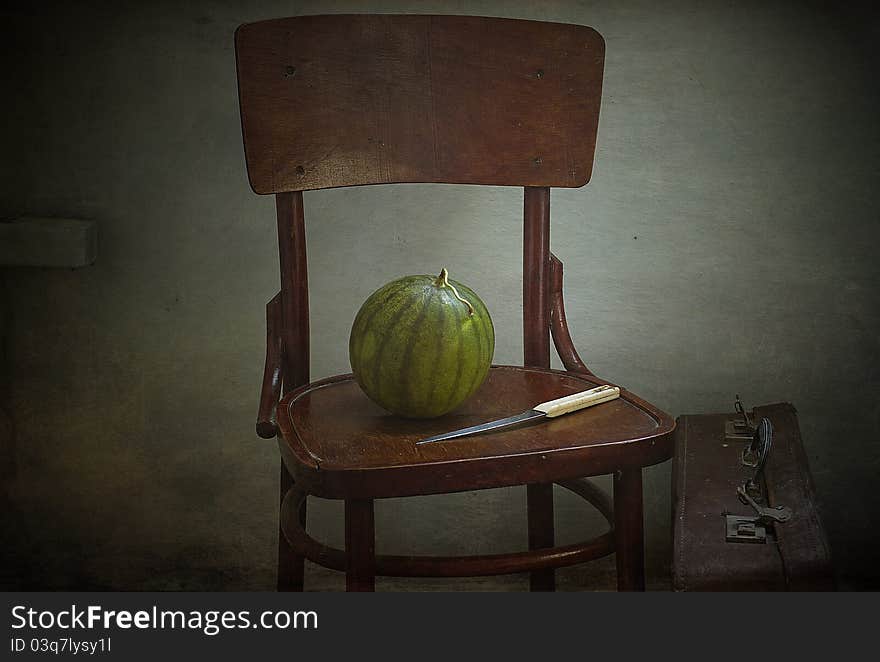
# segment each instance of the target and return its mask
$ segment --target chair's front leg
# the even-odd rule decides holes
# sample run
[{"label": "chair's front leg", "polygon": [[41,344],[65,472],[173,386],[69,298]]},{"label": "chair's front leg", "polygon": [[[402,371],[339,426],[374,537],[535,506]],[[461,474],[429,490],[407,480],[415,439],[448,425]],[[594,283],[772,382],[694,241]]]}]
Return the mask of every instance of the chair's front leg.
[{"label": "chair's front leg", "polygon": [[[528,545],[530,550],[553,547],[555,543],[554,526],[553,483],[548,484],[531,484],[527,486],[528,540]],[[530,591],[555,591],[555,573],[553,568],[549,568],[530,572]]]},{"label": "chair's front leg", "polygon": [[[277,579],[277,588],[278,592],[293,591],[303,592],[304,584],[304,557],[294,552],[283,533],[281,523],[279,522],[278,564]],[[280,503],[284,500],[287,493],[292,487],[294,482],[282,460],[281,465],[280,490]],[[306,502],[304,501],[298,514],[302,527],[305,528],[306,508]]]},{"label": "chair's front leg", "polygon": [[615,473],[613,482],[616,555],[619,591],[645,591],[645,571],[642,472],[640,467],[621,470]]},{"label": "chair's front leg", "polygon": [[345,504],[345,538],[347,565],[346,572],[346,590],[350,592],[371,592],[375,590],[375,546],[374,503],[372,499],[346,499]]}]

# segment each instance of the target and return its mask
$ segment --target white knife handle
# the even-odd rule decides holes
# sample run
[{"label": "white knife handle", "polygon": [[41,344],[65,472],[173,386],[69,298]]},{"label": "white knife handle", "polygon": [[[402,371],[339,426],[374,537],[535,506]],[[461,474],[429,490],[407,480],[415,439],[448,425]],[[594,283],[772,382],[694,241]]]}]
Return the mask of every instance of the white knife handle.
[{"label": "white knife handle", "polygon": [[537,405],[532,409],[545,413],[548,418],[555,417],[618,398],[620,393],[620,388],[608,385],[604,385],[589,390],[569,395]]}]

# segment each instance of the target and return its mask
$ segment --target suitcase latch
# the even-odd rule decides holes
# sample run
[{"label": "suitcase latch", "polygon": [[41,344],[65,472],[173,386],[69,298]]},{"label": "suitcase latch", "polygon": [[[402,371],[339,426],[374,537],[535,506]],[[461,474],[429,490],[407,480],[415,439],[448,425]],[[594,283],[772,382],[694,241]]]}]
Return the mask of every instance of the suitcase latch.
[{"label": "suitcase latch", "polygon": [[776,523],[784,523],[792,517],[792,510],[786,506],[769,507],[759,504],[756,499],[762,499],[761,486],[764,468],[772,446],[773,430],[770,420],[763,417],[755,427],[745,411],[737,394],[735,409],[742,415],[741,420],[727,422],[729,426],[736,429],[740,439],[745,437],[746,432],[750,432],[750,443],[742,452],[742,465],[755,469],[753,475],[737,488],[737,496],[744,505],[748,505],[755,510],[756,516],[751,517],[725,514],[726,530],[726,542],[766,543],[767,537],[767,526]]},{"label": "suitcase latch", "polygon": [[766,543],[766,529],[759,517],[751,517],[732,515],[728,514],[726,517],[726,542],[732,542],[755,543]]},{"label": "suitcase latch", "polygon": [[741,502],[750,506],[756,511],[757,516],[751,517],[726,514],[726,542],[739,542],[762,543],[766,542],[766,525],[772,523],[785,523],[792,517],[792,510],[786,506],[769,507],[760,505],[748,494],[747,483],[737,488],[737,494]]},{"label": "suitcase latch", "polygon": [[725,422],[725,437],[727,441],[751,441],[755,431],[755,426],[746,411],[737,393],[734,407],[739,417]]},{"label": "suitcase latch", "polygon": [[774,522],[783,523],[788,521],[791,517],[792,511],[789,507],[781,505],[773,507],[760,505],[749,495],[745,486],[740,486],[737,491],[740,501],[752,507],[758,513],[758,519],[766,521],[771,520]]}]

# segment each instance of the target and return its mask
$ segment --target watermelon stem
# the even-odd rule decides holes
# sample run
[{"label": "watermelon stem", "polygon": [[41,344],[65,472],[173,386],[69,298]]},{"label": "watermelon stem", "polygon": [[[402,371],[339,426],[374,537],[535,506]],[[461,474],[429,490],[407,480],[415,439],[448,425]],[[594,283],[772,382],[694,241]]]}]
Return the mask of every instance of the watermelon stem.
[{"label": "watermelon stem", "polygon": [[444,267],[435,281],[435,285],[438,287],[446,287],[450,288],[456,298],[467,305],[468,309],[468,315],[472,317],[475,313],[475,310],[472,304],[466,299],[462,297],[454,286],[448,281],[448,270]]}]

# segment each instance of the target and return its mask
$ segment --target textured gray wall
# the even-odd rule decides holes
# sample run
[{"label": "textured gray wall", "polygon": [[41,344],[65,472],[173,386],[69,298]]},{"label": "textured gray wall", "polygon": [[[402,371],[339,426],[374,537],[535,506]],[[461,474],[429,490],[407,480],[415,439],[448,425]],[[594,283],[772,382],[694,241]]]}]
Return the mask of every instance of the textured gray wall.
[{"label": "textured gray wall", "polygon": [[[823,12],[800,3],[640,2],[262,3],[205,1],[175,3],[11,11],[12,38],[3,44],[8,74],[0,216],[22,213],[92,218],[101,225],[98,262],[82,270],[10,269],[5,272],[6,403],[17,433],[2,425],[4,471],[4,586],[59,588],[272,588],[274,580],[277,450],[252,432],[263,354],[263,305],[279,289],[273,200],[251,194],[244,173],[231,36],[241,22],[288,15],[342,11],[470,13],[588,24],[604,35],[607,47],[605,87],[593,181],[583,189],[554,191],[552,247],[566,265],[568,313],[576,342],[595,371],[621,383],[674,414],[729,410],[736,392],[750,404],[787,400],[796,404],[843,586],[877,586],[874,479],[879,467],[878,349],[878,93],[870,17]],[[516,189],[401,185],[309,193],[305,199],[312,276],[313,377],[347,370],[346,337],[358,306],[374,288],[401,274],[435,272],[441,265],[482,294],[499,328],[496,362],[520,362],[521,192]],[[483,552],[525,544],[524,492],[513,489],[381,503],[378,511],[379,547],[386,550]],[[646,471],[649,569],[652,586],[668,582],[670,466]],[[558,494],[558,529],[564,542],[598,529],[599,522],[567,494]],[[336,503],[314,502],[309,525],[326,540],[341,542],[341,510]],[[565,587],[611,586],[613,563],[562,572]],[[523,576],[476,582],[425,582],[429,587],[524,588]],[[341,588],[341,576],[308,567],[311,588]]]}]

